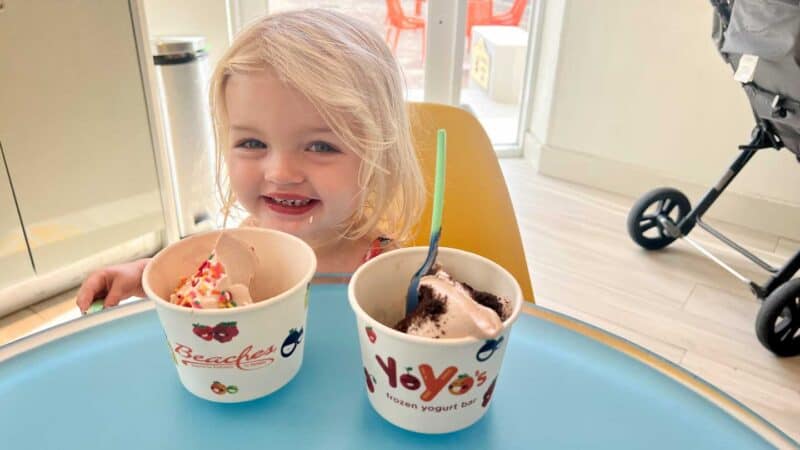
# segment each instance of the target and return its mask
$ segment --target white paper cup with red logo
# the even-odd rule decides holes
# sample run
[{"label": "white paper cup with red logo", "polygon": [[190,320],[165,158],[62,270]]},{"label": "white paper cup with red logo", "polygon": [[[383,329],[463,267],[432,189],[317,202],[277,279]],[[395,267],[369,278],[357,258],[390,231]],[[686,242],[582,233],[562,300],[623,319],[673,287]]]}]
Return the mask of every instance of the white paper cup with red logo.
[{"label": "white paper cup with red logo", "polygon": [[312,249],[301,239],[279,231],[255,228],[237,228],[223,231],[243,241],[254,248],[258,261],[251,290],[255,304],[225,309],[195,309],[170,304],[168,299],[183,277],[191,276],[210,254],[221,231],[214,231],[192,236],[175,243],[160,251],[147,265],[143,274],[143,286],[147,296],[154,301],[181,382],[187,390],[201,398],[218,402],[242,402],[265,396],[284,386],[296,375],[302,363],[306,324],[309,285],[316,269],[316,258]]},{"label": "white paper cup with red logo", "polygon": [[355,272],[349,284],[349,300],[356,317],[363,364],[363,376],[369,401],[380,416],[399,427],[420,433],[446,433],[466,428],[480,419],[486,412],[496,385],[512,325],[519,315],[522,303],[522,294],[518,283],[510,273],[492,261],[475,254],[451,248],[440,248],[437,260],[454,279],[467,283],[476,289],[507,298],[512,304],[512,313],[503,324],[503,331],[493,339],[474,338],[438,339],[408,335],[391,328],[405,316],[405,298],[410,279],[427,255],[428,247],[415,247],[388,252],[366,263]]}]

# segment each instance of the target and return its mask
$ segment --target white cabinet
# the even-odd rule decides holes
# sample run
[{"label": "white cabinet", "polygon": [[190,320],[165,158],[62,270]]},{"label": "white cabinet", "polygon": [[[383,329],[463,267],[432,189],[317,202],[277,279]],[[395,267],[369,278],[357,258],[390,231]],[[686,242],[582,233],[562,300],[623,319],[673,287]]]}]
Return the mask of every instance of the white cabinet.
[{"label": "white cabinet", "polygon": [[[23,232],[19,220],[12,190],[2,158],[0,158],[0,290],[4,286],[8,285],[17,280],[29,277],[34,273]],[[0,142],[0,152],[2,152],[2,142]]]},{"label": "white cabinet", "polygon": [[[14,221],[21,222],[27,236],[32,261],[37,277],[126,242],[162,230],[164,226],[148,109],[132,14],[136,4],[127,0],[4,0],[5,7],[0,14],[0,137],[19,209],[19,217],[9,215],[6,172],[0,173],[0,232],[14,234]],[[24,277],[32,271],[21,268],[14,276]],[[4,270],[18,263],[1,259]]]}]

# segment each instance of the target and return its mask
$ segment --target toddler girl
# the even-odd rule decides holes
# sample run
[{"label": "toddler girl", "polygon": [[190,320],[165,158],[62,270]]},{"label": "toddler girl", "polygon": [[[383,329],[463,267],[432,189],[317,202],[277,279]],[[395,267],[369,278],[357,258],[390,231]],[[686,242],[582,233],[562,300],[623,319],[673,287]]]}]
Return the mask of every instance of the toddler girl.
[{"label": "toddler girl", "polygon": [[[318,281],[354,271],[363,262],[410,239],[424,205],[424,183],[412,143],[400,69],[380,35],[367,24],[334,10],[308,9],[269,15],[244,30],[221,58],[211,80],[210,99],[216,134],[218,181],[226,220],[233,208],[243,208],[248,214],[242,225],[277,229],[302,238],[314,249],[318,260]],[[80,288],[76,303],[84,312],[95,298],[105,298],[104,306],[112,306],[128,296],[145,296],[140,283],[147,258],[98,270],[90,275]]]}]

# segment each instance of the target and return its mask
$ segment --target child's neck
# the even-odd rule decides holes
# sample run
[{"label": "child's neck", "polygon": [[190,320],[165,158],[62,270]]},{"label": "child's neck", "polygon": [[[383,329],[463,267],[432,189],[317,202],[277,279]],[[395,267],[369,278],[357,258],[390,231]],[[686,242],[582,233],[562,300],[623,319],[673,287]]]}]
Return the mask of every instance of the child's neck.
[{"label": "child's neck", "polygon": [[362,263],[371,243],[371,239],[364,237],[358,240],[340,239],[330,244],[317,246],[314,249],[317,259],[317,273],[321,274],[330,273],[352,273]]}]

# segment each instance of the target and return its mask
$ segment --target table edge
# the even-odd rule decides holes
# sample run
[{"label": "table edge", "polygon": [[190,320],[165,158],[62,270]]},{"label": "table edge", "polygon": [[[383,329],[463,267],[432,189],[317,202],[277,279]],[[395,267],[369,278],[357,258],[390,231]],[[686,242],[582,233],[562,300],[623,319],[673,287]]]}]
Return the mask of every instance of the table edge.
[{"label": "table edge", "polygon": [[[521,312],[527,315],[538,318],[562,327],[610,347],[670,378],[699,395],[749,428],[768,442],[778,448],[791,448],[800,449],[799,445],[783,432],[747,407],[701,378],[665,359],[630,341],[582,321],[532,303],[525,303]],[[0,347],[0,364],[26,352],[69,335],[122,318],[150,311],[156,307],[150,299],[143,299],[127,304],[78,318],[51,328],[30,335]]]},{"label": "table edge", "polygon": [[149,311],[155,308],[154,303],[148,299],[140,299],[127,304],[82,316],[52,327],[28,335],[0,347],[0,364],[26,352],[75,333],[122,318]]},{"label": "table edge", "polygon": [[800,445],[782,431],[752,410],[726,393],[722,391],[700,377],[662,357],[626,339],[582,321],[535,304],[524,304],[522,310],[525,314],[542,319],[563,327],[601,343],[618,351],[663,374],[704,398],[752,430],[777,448],[789,448],[800,449]]}]

